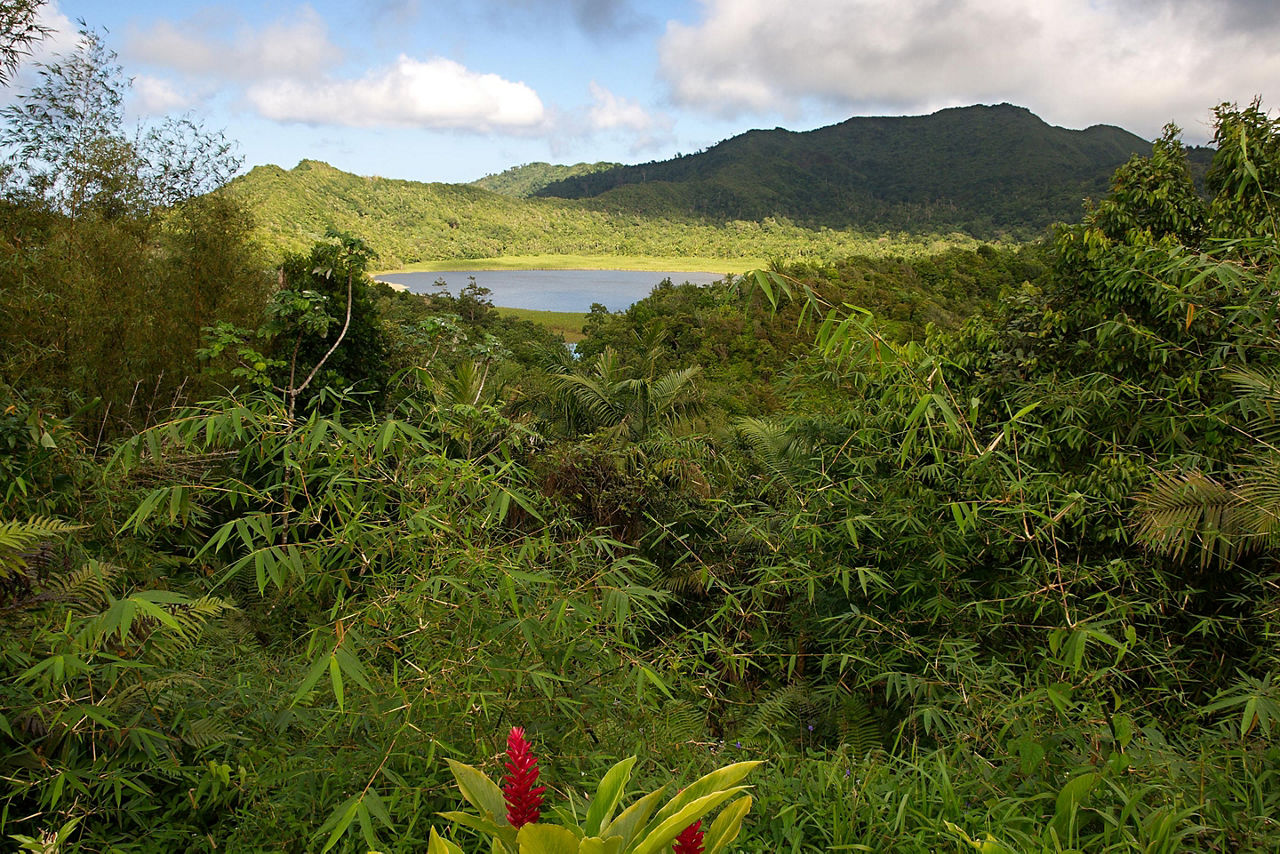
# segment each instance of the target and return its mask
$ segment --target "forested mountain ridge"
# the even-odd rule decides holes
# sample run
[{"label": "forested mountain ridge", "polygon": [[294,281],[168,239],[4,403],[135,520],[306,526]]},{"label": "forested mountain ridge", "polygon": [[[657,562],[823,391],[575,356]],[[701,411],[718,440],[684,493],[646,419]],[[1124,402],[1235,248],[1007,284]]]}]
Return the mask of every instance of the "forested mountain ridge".
[{"label": "forested mountain ridge", "polygon": [[[1004,104],[946,109],[928,116],[854,119],[814,131],[752,130],[697,154],[633,166],[600,163],[563,166],[541,163],[525,164],[465,185],[356,176],[315,160],[304,160],[291,170],[261,165],[233,181],[227,190],[255,211],[261,243],[272,253],[303,251],[332,228],[367,235],[387,266],[428,260],[536,254],[738,257],[817,255],[831,259],[867,250],[863,236],[894,232],[935,235],[962,232],[979,238],[1039,236],[1053,222],[1076,220],[1086,198],[1102,198],[1114,169],[1151,144],[1120,128],[1098,125],[1079,131],[1050,126],[1024,108]],[[1188,149],[1193,174],[1202,175],[1212,151]]]},{"label": "forested mountain ridge", "polygon": [[[1002,104],[945,109],[927,116],[855,118],[813,131],[754,130],[731,138],[697,154],[567,178],[543,188],[536,195],[594,199],[608,208],[636,210],[651,214],[677,210],[705,216],[750,219],[782,215],[811,226],[906,229],[940,232],[960,230],[982,237],[1004,232],[1029,235],[1057,221],[1070,221],[1079,215],[1083,198],[1104,196],[1112,172],[1132,156],[1148,151],[1151,143],[1116,126],[1096,125],[1081,131],[1051,126],[1025,108]],[[1208,164],[1210,150],[1190,151],[1193,167]]]}]

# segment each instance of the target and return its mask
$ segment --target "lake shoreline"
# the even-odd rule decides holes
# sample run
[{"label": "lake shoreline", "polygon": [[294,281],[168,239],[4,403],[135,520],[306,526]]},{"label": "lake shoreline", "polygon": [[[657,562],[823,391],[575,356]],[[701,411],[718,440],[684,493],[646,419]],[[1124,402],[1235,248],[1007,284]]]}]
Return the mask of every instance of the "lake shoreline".
[{"label": "lake shoreline", "polygon": [[560,312],[589,313],[593,305],[602,304],[612,311],[624,310],[633,303],[646,297],[664,281],[705,285],[721,280],[728,274],[687,269],[641,270],[594,269],[452,269],[378,274],[377,280],[393,286],[398,285],[413,293],[434,293],[442,282],[445,290],[456,296],[466,291],[473,283],[479,286],[494,305],[520,309]]},{"label": "lake shoreline", "polygon": [[649,257],[643,256],[583,255],[522,255],[485,258],[457,259],[425,261],[373,273],[373,277],[411,273],[423,273],[447,271],[579,271],[660,272],[676,270],[722,276],[728,273],[738,274],[767,266],[767,259],[750,257],[730,259],[699,256]]}]

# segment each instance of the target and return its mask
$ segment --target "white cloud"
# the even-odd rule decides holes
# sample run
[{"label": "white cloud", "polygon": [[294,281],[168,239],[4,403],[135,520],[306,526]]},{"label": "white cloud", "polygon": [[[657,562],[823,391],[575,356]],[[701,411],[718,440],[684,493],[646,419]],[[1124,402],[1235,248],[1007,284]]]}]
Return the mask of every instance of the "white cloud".
[{"label": "white cloud", "polygon": [[422,61],[401,55],[391,67],[376,69],[357,80],[309,79],[279,79],[260,82],[248,87],[247,101],[262,115],[270,119],[323,125],[415,127],[477,131],[536,131],[546,119],[543,105],[535,91],[523,83],[509,81],[497,75],[474,72],[451,60],[439,58]]},{"label": "white cloud", "polygon": [[167,113],[188,108],[194,104],[194,99],[179,90],[173,82],[169,80],[145,75],[134,76],[132,90],[134,110],[144,115],[163,115]]},{"label": "white cloud", "polygon": [[[1090,3],[1065,0],[901,0],[891,3],[877,0],[703,0],[704,18],[694,25],[671,22],[660,44],[661,68],[675,102],[729,115],[755,111],[793,112],[807,104],[820,103],[852,113],[922,111],[942,106],[1007,100],[1030,107],[1050,121],[1076,126],[1109,121],[1153,137],[1170,118],[1183,123],[1192,138],[1203,135],[1210,107],[1224,100],[1246,101],[1258,94],[1280,100],[1280,55],[1267,28],[1230,25],[1252,13],[1256,0],[1211,3],[1206,0],[1096,0]],[[1224,15],[1228,4],[1239,14]]]},{"label": "white cloud", "polygon": [[221,33],[204,18],[192,18],[179,23],[161,20],[144,29],[132,29],[127,33],[123,52],[130,61],[152,65],[193,76],[248,80],[270,77],[304,77],[318,73],[340,60],[343,52],[330,40],[326,23],[312,8],[305,6],[288,17],[261,29],[252,29],[242,23],[231,36]]},{"label": "white cloud", "polygon": [[655,124],[655,117],[651,115],[636,101],[616,95],[606,88],[593,81],[589,85],[593,103],[589,111],[589,119],[591,127],[596,130],[626,129],[641,132],[650,130]]},{"label": "white cloud", "polygon": [[[669,143],[674,122],[670,116],[663,113],[653,113],[647,110],[636,101],[616,94],[592,80],[588,86],[593,102],[587,110],[585,126],[577,122],[584,135],[599,133],[622,134],[627,139],[633,155],[659,148]],[[565,122],[564,127],[572,126],[573,122]]]}]

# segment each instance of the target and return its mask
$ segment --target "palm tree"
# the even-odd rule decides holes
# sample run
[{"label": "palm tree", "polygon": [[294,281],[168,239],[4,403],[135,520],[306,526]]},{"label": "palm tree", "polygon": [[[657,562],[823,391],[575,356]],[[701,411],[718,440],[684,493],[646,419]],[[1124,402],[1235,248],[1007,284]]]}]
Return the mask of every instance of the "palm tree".
[{"label": "palm tree", "polygon": [[648,376],[631,376],[612,349],[605,349],[584,372],[552,374],[551,380],[565,428],[571,434],[581,435],[605,432],[632,442],[644,441],[656,432],[668,433],[682,421],[697,413],[702,402],[695,382],[702,370],[694,366],[654,376],[651,359]]}]

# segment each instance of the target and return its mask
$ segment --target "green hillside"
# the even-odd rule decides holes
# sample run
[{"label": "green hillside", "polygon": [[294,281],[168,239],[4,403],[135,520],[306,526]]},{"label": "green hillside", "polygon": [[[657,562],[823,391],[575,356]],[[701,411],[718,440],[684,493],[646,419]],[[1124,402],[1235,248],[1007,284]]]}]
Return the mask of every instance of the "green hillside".
[{"label": "green hillside", "polygon": [[726,220],[673,212],[658,217],[601,208],[594,200],[516,199],[469,185],[415,182],[353,175],[319,161],[305,160],[289,171],[276,166],[259,166],[232,182],[226,190],[255,213],[259,241],[271,255],[304,251],[333,228],[364,237],[379,254],[378,266],[388,268],[445,260],[554,255],[704,258],[711,263],[768,257],[830,259],[856,254],[920,254],[947,245],[973,243],[958,235],[947,237],[868,234],[858,230],[804,229],[784,219]]},{"label": "green hillside", "polygon": [[[1098,125],[1079,132],[1049,125],[1024,108],[1005,104],[955,108],[917,117],[857,118],[809,132],[752,130],[697,154],[569,178],[543,188],[539,196],[595,199],[607,209],[641,211],[655,215],[674,210],[706,216],[751,219],[782,215],[807,225],[940,231],[958,230],[980,236],[1036,233],[1051,223],[1076,218],[1083,198],[1104,196],[1112,172],[1132,155],[1149,151],[1150,143],[1120,128]],[[1209,151],[1193,152],[1193,161],[1205,162]]]},{"label": "green hillside", "polygon": [[552,183],[617,167],[623,164],[607,162],[580,163],[569,166],[552,164],[544,162],[533,162],[510,168],[500,173],[487,175],[470,184],[501,195],[517,198],[526,198]]},{"label": "green hillside", "polygon": [[[1084,199],[1105,196],[1113,169],[1150,145],[1122,129],[1099,125],[1079,132],[1051,126],[1021,107],[1003,105],[952,109],[921,117],[859,118],[810,132],[750,131],[699,154],[637,166],[527,164],[467,185],[418,182],[352,175],[319,161],[304,160],[291,170],[261,165],[233,182],[228,190],[255,211],[261,241],[270,253],[300,252],[333,228],[366,237],[380,255],[379,267],[394,267],[469,259],[562,255],[637,258],[679,257],[708,259],[710,264],[765,258],[830,261],[850,255],[909,254],[932,251],[940,236],[947,245],[1001,237],[1023,239],[1040,235],[1049,224],[1078,218]],[[1201,174],[1211,151],[1193,148],[1188,155],[1194,173]]]}]

